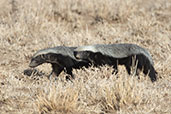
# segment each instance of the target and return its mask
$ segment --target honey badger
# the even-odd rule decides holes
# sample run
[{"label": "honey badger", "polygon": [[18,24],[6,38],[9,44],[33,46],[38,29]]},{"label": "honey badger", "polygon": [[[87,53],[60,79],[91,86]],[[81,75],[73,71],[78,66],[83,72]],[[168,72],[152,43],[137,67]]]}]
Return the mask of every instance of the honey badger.
[{"label": "honey badger", "polygon": [[[72,69],[75,68],[77,69],[83,67],[83,66],[87,67],[89,65],[88,63],[81,60],[78,60],[74,57],[73,50],[77,48],[75,47],[70,47],[60,46],[56,46],[58,47],[44,49],[42,50],[37,51],[33,56],[29,65],[29,67],[34,68],[44,63],[50,63],[52,66],[52,71],[51,75],[53,72],[57,76],[64,70],[67,74],[71,75],[72,78],[74,78],[74,75],[72,73]],[[50,78],[51,74],[49,77]]]},{"label": "honey badger", "polygon": [[133,59],[131,58],[135,57],[135,64],[137,61],[137,70],[143,70],[143,72],[146,76],[149,72],[149,76],[152,82],[156,81],[157,79],[157,75],[156,77],[157,72],[155,70],[153,66],[154,64],[151,56],[147,50],[135,44],[111,44],[107,45],[103,44],[95,44],[97,45],[92,45],[79,47],[74,50],[74,55],[77,59],[81,60],[85,60],[90,62],[97,66],[105,65],[106,64],[113,67],[116,72],[116,74],[118,70],[117,65],[123,65],[125,66],[128,73],[129,74],[131,74],[131,67],[133,63]]}]

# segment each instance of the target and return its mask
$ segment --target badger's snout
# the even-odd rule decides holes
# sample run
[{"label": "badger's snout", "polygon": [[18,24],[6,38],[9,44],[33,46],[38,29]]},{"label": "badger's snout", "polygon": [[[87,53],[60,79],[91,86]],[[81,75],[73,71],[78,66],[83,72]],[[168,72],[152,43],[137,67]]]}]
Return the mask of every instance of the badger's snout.
[{"label": "badger's snout", "polygon": [[39,65],[37,63],[36,61],[31,61],[29,65],[29,67],[33,68]]},{"label": "badger's snout", "polygon": [[40,61],[32,59],[29,65],[29,67],[34,68],[44,63],[43,61],[39,60]]}]

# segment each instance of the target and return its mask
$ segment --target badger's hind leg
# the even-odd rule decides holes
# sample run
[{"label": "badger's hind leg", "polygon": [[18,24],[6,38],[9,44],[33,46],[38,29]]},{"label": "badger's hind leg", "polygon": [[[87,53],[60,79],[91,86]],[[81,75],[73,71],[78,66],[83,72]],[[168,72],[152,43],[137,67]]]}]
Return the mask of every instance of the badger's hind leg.
[{"label": "badger's hind leg", "polygon": [[127,71],[129,75],[131,74],[131,70],[130,65],[126,64],[125,66]]},{"label": "badger's hind leg", "polygon": [[137,75],[139,80],[140,78],[139,74],[140,72],[141,71],[142,71],[145,61],[144,60],[144,56],[142,55],[136,55],[135,61],[136,73],[136,77]]},{"label": "badger's hind leg", "polygon": [[137,55],[133,55],[131,56],[130,56],[124,59],[124,61],[122,63],[125,67],[129,75],[131,75],[131,74],[139,77],[137,78],[140,79],[139,75],[139,71],[141,68],[141,63],[140,61],[139,63],[140,59]]},{"label": "badger's hind leg", "polygon": [[131,71],[132,63],[132,56],[125,58],[124,59],[119,61],[119,64],[124,65],[126,69],[128,74],[131,75]]}]

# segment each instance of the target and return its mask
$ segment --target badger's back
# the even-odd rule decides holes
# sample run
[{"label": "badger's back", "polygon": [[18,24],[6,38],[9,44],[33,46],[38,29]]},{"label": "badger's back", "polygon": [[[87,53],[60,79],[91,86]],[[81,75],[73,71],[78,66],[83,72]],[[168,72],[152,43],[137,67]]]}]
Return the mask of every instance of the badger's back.
[{"label": "badger's back", "polygon": [[96,53],[98,52],[99,54],[99,52],[106,56],[109,56],[115,58],[123,58],[128,57],[134,55],[142,54],[146,56],[149,60],[152,65],[153,65],[153,61],[151,56],[147,50],[135,44],[107,44],[109,45],[101,44],[97,44],[95,45],[85,46],[79,47],[74,50],[79,51],[90,51]]}]

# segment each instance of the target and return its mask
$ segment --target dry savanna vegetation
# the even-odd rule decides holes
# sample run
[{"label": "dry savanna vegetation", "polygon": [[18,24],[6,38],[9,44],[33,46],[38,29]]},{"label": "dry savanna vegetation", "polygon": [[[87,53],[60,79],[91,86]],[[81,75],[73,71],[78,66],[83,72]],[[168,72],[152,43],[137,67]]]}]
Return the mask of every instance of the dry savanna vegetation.
[{"label": "dry savanna vegetation", "polygon": [[[116,114],[116,113],[123,114],[132,113],[143,114],[171,114],[171,26],[171,0],[0,0],[0,113],[3,114],[7,113],[14,114],[35,114],[39,113],[43,114],[47,113],[58,114]],[[119,66],[119,73],[116,75],[112,73],[112,68],[108,66],[103,66],[99,68],[91,67],[72,71],[75,76],[75,80],[70,81],[66,81],[65,78],[67,74],[62,72],[56,80],[54,75],[50,81],[47,76],[51,71],[51,66],[48,64],[44,64],[36,68],[46,74],[42,76],[33,75],[29,76],[24,75],[23,72],[27,68],[32,55],[38,50],[44,48],[58,46],[62,45],[67,46],[78,46],[94,44],[111,44],[114,43],[133,43],[145,48],[151,53],[154,61],[154,66],[158,73],[158,81],[152,84],[148,76],[144,76],[142,72],[139,79],[135,76],[133,71],[131,76],[127,74],[126,70],[123,66]]]}]

